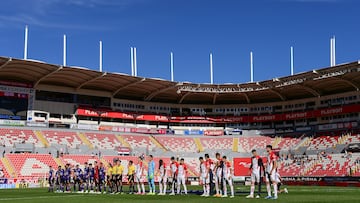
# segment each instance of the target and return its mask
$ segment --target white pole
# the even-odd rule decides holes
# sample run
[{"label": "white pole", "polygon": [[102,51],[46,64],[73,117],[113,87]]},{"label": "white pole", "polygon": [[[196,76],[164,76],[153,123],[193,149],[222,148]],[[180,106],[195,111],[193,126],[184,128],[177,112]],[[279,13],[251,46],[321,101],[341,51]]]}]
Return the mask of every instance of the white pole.
[{"label": "white pole", "polygon": [[254,73],[253,58],[253,52],[250,52],[250,71],[251,79],[250,77],[251,80],[249,81],[254,82]]},{"label": "white pole", "polygon": [[290,52],[291,57],[290,55],[291,59],[290,58],[291,62],[290,60],[291,69],[291,75],[295,74],[294,73],[294,50],[292,45],[290,50],[291,54]]},{"label": "white pole", "polygon": [[134,76],[137,76],[137,50],[135,46],[134,49]]},{"label": "white pole", "polygon": [[67,60],[66,62],[67,58],[66,60],[67,53],[65,52],[67,52],[67,48],[66,45],[67,47],[66,36],[64,33],[63,38],[63,66],[67,66],[66,65]]},{"label": "white pole", "polygon": [[131,76],[134,76],[134,64],[133,51],[133,47],[131,47]]},{"label": "white pole", "polygon": [[335,35],[333,38],[333,66],[336,66],[336,52],[335,39]]},{"label": "white pole", "polygon": [[28,59],[27,58],[27,54],[28,40],[28,28],[27,24],[25,28],[25,32],[24,47],[24,60]]},{"label": "white pole", "polygon": [[103,52],[102,48],[103,50],[102,46],[102,42],[100,39],[99,44],[99,71],[102,72],[103,66],[103,60],[102,53],[103,55],[102,50]]},{"label": "white pole", "polygon": [[213,57],[211,52],[210,55],[210,83],[213,84]]},{"label": "white pole", "polygon": [[171,52],[170,55],[170,67],[171,77],[171,81],[174,81],[174,63],[173,52]]},{"label": "white pole", "polygon": [[330,65],[332,68],[333,64],[333,40],[331,37],[330,42]]}]

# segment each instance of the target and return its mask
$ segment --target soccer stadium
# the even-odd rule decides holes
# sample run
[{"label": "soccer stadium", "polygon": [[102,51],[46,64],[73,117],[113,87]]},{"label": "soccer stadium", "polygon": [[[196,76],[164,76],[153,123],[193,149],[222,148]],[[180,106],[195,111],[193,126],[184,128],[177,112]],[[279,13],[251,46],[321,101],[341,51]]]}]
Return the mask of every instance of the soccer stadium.
[{"label": "soccer stadium", "polygon": [[[137,75],[137,52],[135,47],[131,47],[131,74],[103,70],[102,60],[102,41],[100,41],[100,66],[98,70],[66,64],[66,35],[63,36],[63,65],[31,59],[27,56],[28,30],[26,25],[24,58],[9,56],[0,57],[0,174],[0,202],[87,202],[91,201],[114,202],[128,201],[139,202],[262,202],[274,200],[281,202],[359,202],[360,168],[360,60],[352,60],[337,65],[335,59],[335,36],[330,41],[330,65],[326,67],[308,67],[307,71],[294,73],[294,54],[291,46],[291,74],[266,80],[253,81],[253,51],[250,55],[251,81],[236,83],[213,83],[213,56],[210,52],[210,83],[200,82],[182,82],[174,80],[174,59],[171,51],[171,80]],[[97,6],[106,5],[95,1],[88,1]]]}]

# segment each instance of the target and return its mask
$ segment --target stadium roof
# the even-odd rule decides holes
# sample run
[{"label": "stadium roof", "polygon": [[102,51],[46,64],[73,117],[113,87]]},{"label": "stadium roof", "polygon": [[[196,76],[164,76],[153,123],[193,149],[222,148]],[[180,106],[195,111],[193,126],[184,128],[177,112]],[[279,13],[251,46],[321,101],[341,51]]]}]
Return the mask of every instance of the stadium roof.
[{"label": "stadium roof", "polygon": [[0,57],[0,80],[33,84],[35,89],[38,85],[62,86],[72,88],[75,92],[81,90],[92,90],[103,91],[111,93],[114,98],[144,101],[171,103],[198,104],[241,104],[271,102],[299,99],[305,98],[316,97],[338,93],[353,91],[358,91],[360,87],[360,62],[354,62],[340,65],[333,67],[315,70],[294,75],[260,82],[237,84],[198,84],[187,82],[173,82],[165,80],[139,77],[135,77],[124,74],[102,72],[76,67],[65,67],[32,60],[23,60],[5,57]]}]

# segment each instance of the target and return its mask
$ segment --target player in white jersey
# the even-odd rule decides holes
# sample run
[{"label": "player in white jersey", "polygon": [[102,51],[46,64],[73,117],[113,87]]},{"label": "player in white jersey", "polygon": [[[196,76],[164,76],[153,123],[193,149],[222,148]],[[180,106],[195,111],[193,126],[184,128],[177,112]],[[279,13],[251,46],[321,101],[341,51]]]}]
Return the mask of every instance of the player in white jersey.
[{"label": "player in white jersey", "polygon": [[208,174],[209,173],[209,169],[206,162],[203,157],[201,157],[199,158],[200,164],[200,178],[199,176],[200,181],[200,185],[204,186],[203,187],[203,194],[200,196],[203,196],[208,197],[210,193],[210,178]]},{"label": "player in white jersey", "polygon": [[[277,166],[277,157],[273,151],[272,152],[272,147],[271,145],[267,145],[266,148],[266,150],[268,154],[266,168],[266,184],[268,196],[264,198],[267,199],[277,199],[278,197],[277,192],[278,194],[276,178]],[[271,196],[271,191],[270,182],[273,186],[274,193],[274,197]]]},{"label": "player in white jersey", "polygon": [[170,195],[175,195],[175,187],[177,179],[178,169],[179,164],[178,163],[175,159],[175,157],[171,157],[170,169],[172,181],[171,186],[172,193],[171,191]]},{"label": "player in white jersey", "polygon": [[223,177],[222,176],[221,160],[221,156],[220,153],[216,153],[216,159],[214,171],[215,171],[214,176],[215,180],[215,184],[216,194],[213,196],[217,197],[221,197],[221,191],[220,187],[222,180]]},{"label": "player in white jersey", "polygon": [[159,172],[158,170],[159,178],[159,191],[158,195],[164,195],[166,194],[167,180],[167,171],[166,166],[163,160],[161,158],[159,161]]},{"label": "player in white jersey", "polygon": [[250,167],[251,179],[251,185],[250,194],[245,198],[254,198],[255,186],[257,183],[258,185],[258,191],[256,197],[256,198],[260,198],[261,190],[261,176],[263,170],[264,172],[264,167],[262,159],[257,153],[257,152],[254,148],[252,151],[251,163]]},{"label": "player in white jersey", "polygon": [[223,168],[222,166],[223,172],[222,171],[223,179],[223,186],[222,184],[224,194],[223,195],[222,197],[227,197],[227,184],[229,185],[231,193],[230,196],[230,198],[234,198],[234,190],[232,177],[233,171],[233,169],[231,165],[230,161],[228,161],[226,156],[224,156],[223,155],[222,160]]},{"label": "player in white jersey", "polygon": [[180,194],[180,189],[181,185],[183,185],[184,193],[187,194],[186,179],[187,170],[187,166],[185,165],[183,157],[182,159],[181,157],[180,162],[178,166],[177,177],[177,194]]},{"label": "player in white jersey", "polygon": [[[137,187],[138,191],[137,194],[145,194],[145,190],[144,181],[145,178],[143,172],[144,174],[143,161],[144,157],[142,156],[141,155],[138,159],[138,165],[137,163],[136,167],[135,182],[137,183]],[[140,187],[141,185],[141,189]]]}]

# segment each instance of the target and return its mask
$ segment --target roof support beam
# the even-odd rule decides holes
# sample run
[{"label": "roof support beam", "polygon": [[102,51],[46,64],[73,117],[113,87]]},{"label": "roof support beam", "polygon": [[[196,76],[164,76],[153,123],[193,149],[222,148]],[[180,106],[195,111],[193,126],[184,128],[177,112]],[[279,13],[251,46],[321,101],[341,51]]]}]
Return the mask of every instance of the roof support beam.
[{"label": "roof support beam", "polygon": [[188,92],[184,94],[181,98],[178,103],[181,104],[182,104],[183,100],[191,93],[189,92]]},{"label": "roof support beam", "polygon": [[360,87],[351,81],[349,80],[344,79],[340,77],[333,77],[344,82],[351,86],[352,86],[357,90],[355,91],[359,91]]},{"label": "roof support beam", "polygon": [[[275,94],[283,101],[287,100],[286,99],[282,94],[277,91],[272,87],[268,87],[270,88],[268,90]],[[256,84],[261,87],[266,87],[264,86],[259,83]]]},{"label": "roof support beam", "polygon": [[114,91],[112,95],[113,97],[117,94],[124,89],[128,88],[129,87],[140,83],[146,80],[147,79],[143,78],[140,80],[135,82],[131,82],[126,85],[119,88],[115,91]]},{"label": "roof support beam", "polygon": [[218,93],[215,93],[213,96],[213,102],[212,102],[214,106],[216,103],[216,101]]},{"label": "roof support beam", "polygon": [[245,93],[242,93],[245,97],[248,104],[252,103],[251,102],[249,96],[248,97],[247,93],[243,92]]},{"label": "roof support beam", "polygon": [[146,96],[144,100],[146,101],[150,101],[156,96],[161,93],[173,88],[177,86],[182,85],[178,83],[174,85],[172,85],[170,86],[165,88],[159,89],[151,93],[147,96]]},{"label": "roof support beam", "polygon": [[0,66],[0,69],[4,68],[5,66],[9,64],[12,60],[11,56],[5,63]]},{"label": "roof support beam", "polygon": [[318,91],[313,88],[310,87],[304,84],[300,83],[301,84],[297,84],[297,85],[302,87],[304,89],[312,94],[316,97],[320,97],[321,95]]},{"label": "roof support beam", "polygon": [[39,83],[45,79],[58,72],[63,69],[63,66],[59,66],[58,69],[55,70],[45,75],[36,81],[34,85],[34,88],[36,88]]},{"label": "roof support beam", "polygon": [[83,87],[84,86],[90,83],[91,82],[95,81],[100,78],[104,77],[104,76],[108,73],[104,72],[102,74],[96,77],[86,81],[79,85],[76,89],[76,91],[77,91]]}]

